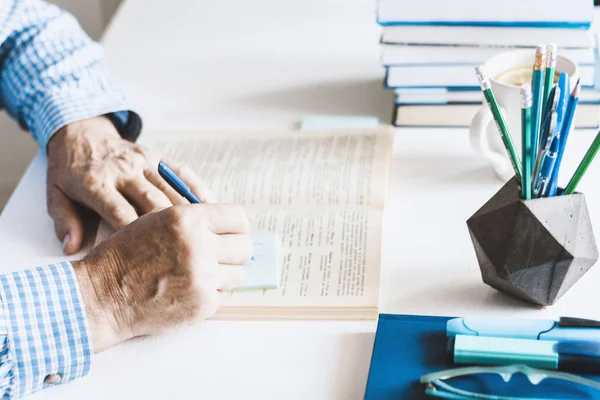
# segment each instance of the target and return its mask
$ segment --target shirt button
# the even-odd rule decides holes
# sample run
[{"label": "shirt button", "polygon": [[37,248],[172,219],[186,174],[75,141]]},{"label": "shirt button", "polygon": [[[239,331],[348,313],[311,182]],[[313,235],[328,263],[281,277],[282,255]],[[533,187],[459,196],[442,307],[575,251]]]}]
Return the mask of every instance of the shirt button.
[{"label": "shirt button", "polygon": [[44,382],[49,385],[54,385],[60,383],[62,378],[58,373],[53,373],[55,374],[50,374],[45,377]]}]

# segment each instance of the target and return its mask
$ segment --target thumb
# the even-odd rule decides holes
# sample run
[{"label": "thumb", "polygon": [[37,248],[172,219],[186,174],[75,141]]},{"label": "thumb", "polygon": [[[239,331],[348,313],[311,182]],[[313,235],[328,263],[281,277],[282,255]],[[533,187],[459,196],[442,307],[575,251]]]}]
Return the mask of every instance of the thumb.
[{"label": "thumb", "polygon": [[58,239],[63,243],[63,250],[65,254],[73,254],[80,249],[83,241],[84,233],[83,222],[77,206],[74,202],[70,199],[56,186],[51,186],[48,190],[48,196],[47,200],[48,212],[54,222],[55,231]]}]

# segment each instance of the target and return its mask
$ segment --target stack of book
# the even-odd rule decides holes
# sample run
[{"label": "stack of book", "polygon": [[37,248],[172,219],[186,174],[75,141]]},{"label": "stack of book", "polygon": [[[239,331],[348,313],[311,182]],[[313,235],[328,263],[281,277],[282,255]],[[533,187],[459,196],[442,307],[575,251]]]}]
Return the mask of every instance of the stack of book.
[{"label": "stack of book", "polygon": [[575,126],[590,128],[598,126],[598,106],[600,102],[600,93],[594,90],[598,49],[596,38],[591,28],[594,14],[593,0],[430,0],[417,2],[406,0],[378,0],[378,21],[382,28],[382,63],[386,67],[385,86],[396,91],[396,110],[393,123],[398,126],[468,126],[483,100],[473,68],[496,54],[513,49],[524,48],[534,51],[538,44],[556,43],[560,54],[570,58],[579,65],[583,90]]}]

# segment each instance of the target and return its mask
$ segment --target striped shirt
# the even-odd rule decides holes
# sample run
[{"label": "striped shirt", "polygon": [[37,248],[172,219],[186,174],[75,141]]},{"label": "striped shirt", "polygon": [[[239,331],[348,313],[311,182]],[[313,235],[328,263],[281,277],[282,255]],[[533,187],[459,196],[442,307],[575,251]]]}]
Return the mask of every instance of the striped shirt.
[{"label": "striped shirt", "polygon": [[68,382],[88,374],[92,362],[93,350],[84,304],[71,263],[65,262],[8,274],[0,275],[0,398],[9,398],[22,397],[56,384]]},{"label": "striped shirt", "polygon": [[[44,152],[51,136],[60,128],[70,123],[100,115],[108,115],[123,138],[134,141],[140,133],[141,123],[139,116],[127,107],[124,96],[116,87],[109,73],[101,46],[87,36],[73,17],[57,7],[39,0],[0,0],[0,107],[6,110],[24,129],[29,131]],[[92,360],[93,350],[84,305],[71,263],[61,263],[8,274],[0,275],[0,398],[14,398],[26,396],[53,385],[65,383],[88,374]]]},{"label": "striped shirt", "polygon": [[57,7],[39,0],[0,0],[0,106],[19,122],[21,127],[31,132],[41,149],[45,151],[49,140],[56,131],[69,123],[105,114],[109,116],[122,137],[135,141],[141,129],[141,122],[138,115],[128,109],[124,96],[117,88],[109,72],[102,47],[87,36],[74,17]]}]

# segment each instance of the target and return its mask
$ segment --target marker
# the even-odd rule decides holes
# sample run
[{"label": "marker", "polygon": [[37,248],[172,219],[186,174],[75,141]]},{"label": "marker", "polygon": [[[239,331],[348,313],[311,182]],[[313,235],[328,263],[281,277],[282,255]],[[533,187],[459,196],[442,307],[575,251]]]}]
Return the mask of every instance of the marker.
[{"label": "marker", "polygon": [[595,341],[600,342],[600,321],[586,319],[563,317],[557,320],[547,319],[534,319],[499,317],[466,317],[448,320],[446,327],[446,333],[448,337],[459,335],[488,336],[540,340],[563,341]]},{"label": "marker", "polygon": [[531,131],[533,147],[533,154],[537,154],[538,148],[540,141],[540,127],[542,114],[544,85],[544,72],[546,68],[546,46],[542,44],[537,46],[534,61],[532,79],[532,96],[531,119]]},{"label": "marker", "polygon": [[195,204],[202,204],[202,201],[196,196],[188,185],[169,167],[165,163],[161,161],[158,166],[158,171],[160,176],[174,189],[183,197],[187,199],[190,203]]},{"label": "marker", "polygon": [[600,373],[600,342],[566,342],[505,338],[485,336],[473,336],[457,335],[448,339],[448,353],[456,364],[495,365],[503,365],[522,364],[533,367],[555,370],[589,373]]},{"label": "marker", "polygon": [[532,147],[531,126],[531,113],[532,97],[530,85],[526,84],[521,86],[520,90],[521,110],[522,145],[522,154],[523,158],[522,167],[522,179],[521,186],[523,199],[527,200],[531,199],[531,194],[532,186],[531,182],[532,176],[532,171],[534,156]]},{"label": "marker", "polygon": [[489,106],[506,150],[518,181],[521,182],[522,173],[521,168],[521,162],[516,152],[515,147],[502,114],[499,108],[492,89],[491,86],[491,79],[486,75],[482,66],[475,67],[476,74],[488,106]]}]

